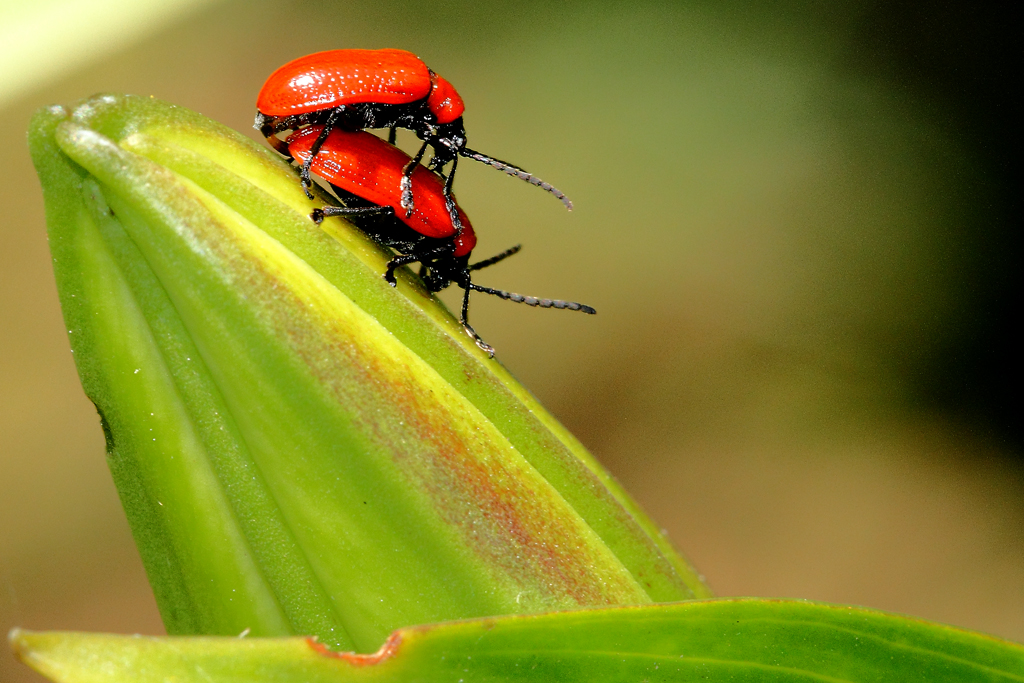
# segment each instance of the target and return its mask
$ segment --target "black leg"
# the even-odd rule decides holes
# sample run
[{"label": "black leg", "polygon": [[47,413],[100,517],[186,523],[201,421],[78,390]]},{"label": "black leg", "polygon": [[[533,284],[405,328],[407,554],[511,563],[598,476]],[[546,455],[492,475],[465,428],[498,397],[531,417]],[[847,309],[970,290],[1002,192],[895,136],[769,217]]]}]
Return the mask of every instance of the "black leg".
[{"label": "black leg", "polygon": [[394,207],[386,206],[358,207],[353,208],[332,206],[325,206],[325,207],[314,209],[310,216],[313,221],[318,224],[322,222],[324,218],[334,216],[371,215],[394,215]]},{"label": "black leg", "polygon": [[308,198],[313,200],[313,195],[310,190],[312,183],[310,176],[310,170],[312,162],[326,140],[329,134],[343,114],[344,110],[344,106],[333,109],[326,122],[322,130],[312,145],[309,156],[303,164],[300,173],[302,188]]},{"label": "black leg", "polygon": [[[445,244],[440,246],[420,252],[416,252],[409,254],[401,254],[393,258],[388,264],[387,270],[383,278],[393,286],[396,286],[396,280],[393,272],[399,267],[417,262],[421,262],[421,278],[422,276],[424,262],[435,260],[451,253],[451,245]],[[424,282],[427,286],[428,291],[439,291],[439,288],[434,288],[430,282]],[[447,280],[439,287],[442,288],[447,285]]]},{"label": "black leg", "polygon": [[428,143],[424,142],[415,156],[405,165],[400,183],[401,195],[401,205],[404,210],[406,218],[411,217],[414,209],[412,186],[412,175],[416,167],[421,161],[425,153]]},{"label": "black leg", "polygon": [[571,201],[558,189],[521,168],[516,166],[482,154],[467,148],[463,148],[458,152],[462,155],[488,165],[543,189],[558,198],[568,210],[572,210],[573,206]]},{"label": "black leg", "polygon": [[399,267],[420,261],[421,257],[414,254],[406,254],[395,256],[387,265],[387,269],[383,277],[392,287],[396,287],[397,283],[394,272]]},{"label": "black leg", "polygon": [[277,137],[276,133],[280,132],[279,125],[282,119],[269,117],[257,112],[254,124],[254,128],[258,129],[272,147],[279,153],[291,160],[292,158],[288,147],[283,140]]},{"label": "black leg", "polygon": [[457,208],[452,193],[453,182],[457,167],[458,157],[456,156],[452,158],[452,166],[445,180],[443,192],[446,202],[446,207],[449,213],[456,236],[460,235],[462,231],[462,227]]},{"label": "black leg", "polygon": [[269,120],[274,134],[280,133],[289,130],[296,130],[300,127],[314,124],[313,113],[280,117]]},{"label": "black leg", "polygon": [[443,190],[445,197],[450,197],[452,193],[452,188],[457,167],[458,157],[456,156],[452,158],[452,165],[450,170],[445,178],[445,182]]},{"label": "black leg", "polygon": [[388,143],[392,145],[396,145],[397,133],[397,128],[393,125],[390,129],[388,139]]},{"label": "black leg", "polygon": [[472,337],[479,348],[487,353],[490,358],[493,358],[495,354],[494,348],[488,344],[476,333],[474,329],[468,322],[468,310],[470,293],[472,288],[475,288],[467,277],[464,284],[460,282],[460,286],[463,286],[464,294],[460,321],[467,334]]}]

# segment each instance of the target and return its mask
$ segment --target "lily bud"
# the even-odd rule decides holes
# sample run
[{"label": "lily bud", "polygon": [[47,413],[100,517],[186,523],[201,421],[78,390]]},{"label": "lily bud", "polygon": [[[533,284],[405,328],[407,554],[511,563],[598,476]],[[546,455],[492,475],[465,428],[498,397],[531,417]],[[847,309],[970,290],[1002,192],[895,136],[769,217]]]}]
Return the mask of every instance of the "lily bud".
[{"label": "lily bud", "polygon": [[274,153],[195,113],[151,99],[107,95],[37,113],[29,137],[43,187],[54,266],[67,329],[85,391],[98,408],[107,438],[110,467],[170,634],[314,635],[329,647],[372,652],[398,627],[462,618],[678,600],[709,595],[705,586],[647,517],[569,433],[498,363],[479,350],[448,311],[406,271],[395,290],[380,277],[390,256],[351,225],[333,217],[317,227],[308,215],[329,198],[306,199],[293,169]]}]

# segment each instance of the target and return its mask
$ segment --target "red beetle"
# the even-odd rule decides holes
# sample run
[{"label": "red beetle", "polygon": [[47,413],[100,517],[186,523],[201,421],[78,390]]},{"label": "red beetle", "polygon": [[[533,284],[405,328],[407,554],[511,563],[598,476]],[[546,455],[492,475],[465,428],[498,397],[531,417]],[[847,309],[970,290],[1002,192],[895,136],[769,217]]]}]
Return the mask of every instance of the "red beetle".
[{"label": "red beetle", "polygon": [[312,162],[331,129],[391,128],[389,142],[394,143],[396,128],[411,129],[424,143],[405,167],[398,181],[402,191],[400,208],[409,216],[415,204],[411,186],[412,171],[422,159],[428,145],[434,149],[429,169],[440,172],[447,163],[453,164],[444,184],[444,197],[449,198],[459,155],[475,159],[542,188],[559,198],[570,211],[573,205],[562,192],[520,168],[467,148],[462,116],[465,104],[453,86],[432,71],[413,53],[395,49],[366,50],[344,49],[317,53],[297,59],[281,67],[268,78],[258,97],[256,126],[278,151],[288,154],[276,133],[313,124],[322,125],[322,134],[313,143],[311,156],[303,162],[301,175],[303,188],[311,199],[309,173]]},{"label": "red beetle", "polygon": [[[384,277],[392,286],[396,286],[395,269],[419,261],[421,278],[429,291],[438,292],[453,283],[465,290],[460,322],[481,349],[493,356],[494,350],[481,339],[468,322],[469,293],[474,290],[532,306],[576,310],[591,314],[597,313],[592,307],[574,302],[538,298],[480,286],[471,281],[471,272],[494,264],[518,252],[518,245],[489,259],[470,265],[468,260],[477,240],[471,224],[454,200],[444,194],[445,184],[441,177],[419,164],[412,166],[410,187],[418,209],[411,217],[404,216],[398,182],[405,174],[411,159],[401,150],[366,132],[335,129],[324,136],[322,126],[309,126],[294,132],[285,142],[290,156],[305,164],[312,158],[311,169],[330,183],[346,207],[327,206],[313,211],[311,218],[318,223],[328,216],[345,216],[377,242],[396,251],[397,255],[389,261]],[[313,149],[319,140],[319,153],[314,156]],[[452,220],[451,206],[458,220]]]}]

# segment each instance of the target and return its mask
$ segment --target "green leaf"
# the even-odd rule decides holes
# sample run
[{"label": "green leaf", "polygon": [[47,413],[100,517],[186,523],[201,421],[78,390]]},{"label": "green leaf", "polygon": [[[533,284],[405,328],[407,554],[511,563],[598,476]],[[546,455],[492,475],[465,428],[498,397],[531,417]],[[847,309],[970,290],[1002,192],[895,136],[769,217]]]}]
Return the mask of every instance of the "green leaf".
[{"label": "green leaf", "polygon": [[366,651],[399,626],[479,616],[682,599],[709,594],[699,579],[656,528],[590,455],[496,362],[480,351],[447,311],[406,271],[394,290],[381,278],[388,255],[352,227],[334,218],[317,227],[307,215],[325,199],[306,200],[293,169],[271,152],[196,113],[147,98],[98,95],[69,110],[54,106],[36,114],[29,140],[43,187],[59,294],[82,383],[105,422],[110,465],[169,633],[181,634],[316,635],[329,646]]},{"label": "green leaf", "polygon": [[521,617],[504,617],[407,628],[397,631],[375,655],[335,654],[309,639],[152,638],[68,633],[12,633],[11,640],[21,659],[57,682],[70,683],[130,681],[257,681],[289,683],[408,682],[461,682],[544,681],[600,683],[606,681],[883,681],[920,682],[1024,681],[1024,647],[974,632],[864,609],[793,601],[739,599],[586,610]]}]

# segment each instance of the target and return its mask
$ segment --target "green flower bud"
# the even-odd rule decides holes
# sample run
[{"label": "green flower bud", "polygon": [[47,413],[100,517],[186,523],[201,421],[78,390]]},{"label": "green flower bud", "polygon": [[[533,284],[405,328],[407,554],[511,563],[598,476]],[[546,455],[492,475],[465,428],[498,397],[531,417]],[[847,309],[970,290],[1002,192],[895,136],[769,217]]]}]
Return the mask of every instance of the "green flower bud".
[{"label": "green flower bud", "polygon": [[104,420],[111,468],[168,630],[174,634],[314,635],[330,647],[372,652],[398,627],[460,618],[685,599],[709,594],[697,576],[617,484],[502,366],[478,349],[452,316],[406,271],[394,290],[381,277],[389,255],[348,224],[334,218],[317,227],[307,215],[326,199],[306,200],[293,170],[275,154],[199,115],[152,99],[98,95],[68,111],[56,106],[36,114],[29,139],[44,191],[51,245],[63,312],[83,385]]}]

